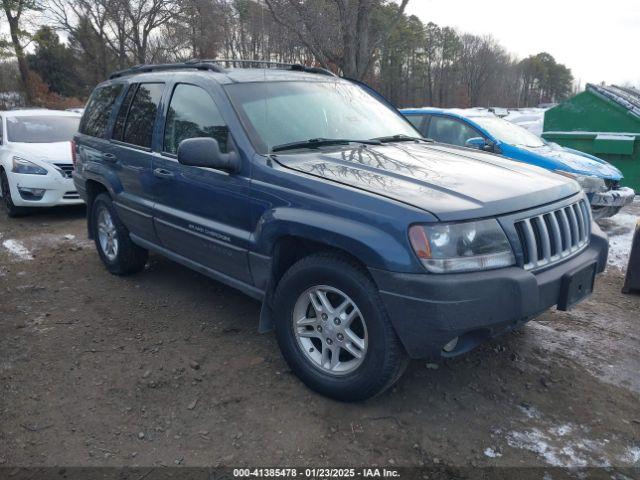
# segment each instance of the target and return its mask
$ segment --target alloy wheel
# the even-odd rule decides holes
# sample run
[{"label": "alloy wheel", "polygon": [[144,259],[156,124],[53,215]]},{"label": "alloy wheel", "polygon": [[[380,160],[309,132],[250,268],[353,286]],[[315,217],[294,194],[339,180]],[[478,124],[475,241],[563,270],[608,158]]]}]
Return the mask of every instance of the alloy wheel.
[{"label": "alloy wheel", "polygon": [[119,248],[118,233],[111,214],[107,208],[103,206],[99,211],[97,224],[98,230],[98,237],[101,249],[108,260],[113,261],[117,258]]},{"label": "alloy wheel", "polygon": [[292,327],[299,347],[305,356],[315,367],[328,374],[338,376],[347,374],[357,369],[363,362],[366,356],[368,345],[368,335],[365,321],[357,305],[348,295],[336,288],[324,285],[310,287],[300,295],[293,309]]}]

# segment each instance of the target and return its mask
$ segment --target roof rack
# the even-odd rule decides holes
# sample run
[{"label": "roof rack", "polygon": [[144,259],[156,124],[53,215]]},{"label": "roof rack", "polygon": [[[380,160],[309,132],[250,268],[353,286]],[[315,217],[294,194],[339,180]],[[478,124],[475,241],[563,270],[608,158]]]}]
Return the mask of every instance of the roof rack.
[{"label": "roof rack", "polygon": [[207,70],[213,71],[219,73],[225,73],[224,69],[214,63],[201,61],[190,61],[179,63],[153,64],[146,65],[142,64],[130,68],[115,72],[108,77],[112,79],[128,75],[151,72],[155,71],[172,70],[192,69]]},{"label": "roof rack", "polygon": [[233,65],[238,64],[248,68],[253,68],[250,66],[255,65],[268,68],[286,67],[284,69],[309,73],[321,74],[331,76],[336,76],[334,73],[324,68],[318,67],[312,67],[294,63],[260,60],[230,59],[204,59],[200,62],[211,62],[217,64],[222,64]]},{"label": "roof rack", "polygon": [[299,64],[259,60],[223,59],[193,59],[180,63],[153,64],[147,65],[143,64],[115,72],[110,75],[109,79],[117,78],[128,75],[159,71],[191,69],[207,70],[219,73],[225,73],[226,71],[220,64],[232,65],[239,64],[249,69],[253,65],[269,68],[283,68],[288,70],[332,76],[337,76],[333,73],[326,69],[318,67],[310,67]]}]

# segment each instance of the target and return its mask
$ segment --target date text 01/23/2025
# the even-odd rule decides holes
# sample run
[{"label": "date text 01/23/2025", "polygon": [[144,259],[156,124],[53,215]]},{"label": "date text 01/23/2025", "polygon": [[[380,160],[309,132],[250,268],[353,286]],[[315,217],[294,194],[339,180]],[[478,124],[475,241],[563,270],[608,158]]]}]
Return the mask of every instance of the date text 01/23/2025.
[{"label": "date text 01/23/2025", "polygon": [[397,470],[382,468],[362,468],[358,469],[352,468],[257,468],[253,469],[249,468],[233,469],[233,476],[236,478],[250,478],[254,477],[275,478],[294,478],[298,477],[303,478],[398,478],[400,475]]}]

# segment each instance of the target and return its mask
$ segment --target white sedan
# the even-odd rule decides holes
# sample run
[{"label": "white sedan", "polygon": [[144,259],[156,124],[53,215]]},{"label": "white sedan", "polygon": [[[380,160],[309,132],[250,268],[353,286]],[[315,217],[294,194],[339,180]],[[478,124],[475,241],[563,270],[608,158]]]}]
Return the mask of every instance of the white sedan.
[{"label": "white sedan", "polygon": [[61,205],[70,205],[82,203],[72,180],[73,165],[71,140],[77,131],[81,115],[72,112],[42,109],[26,109],[0,112],[0,192],[8,215],[12,217],[27,214],[30,207],[47,207]]}]

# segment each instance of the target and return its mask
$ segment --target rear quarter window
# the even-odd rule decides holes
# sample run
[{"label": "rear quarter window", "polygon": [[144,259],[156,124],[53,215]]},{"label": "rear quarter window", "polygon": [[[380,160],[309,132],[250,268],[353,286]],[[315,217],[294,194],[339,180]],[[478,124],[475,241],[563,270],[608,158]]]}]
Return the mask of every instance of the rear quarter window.
[{"label": "rear quarter window", "polygon": [[79,127],[79,132],[93,137],[106,138],[108,135],[107,129],[109,120],[117,99],[123,89],[124,84],[114,84],[101,87],[96,89],[91,96],[86,108]]},{"label": "rear quarter window", "polygon": [[161,99],[164,88],[164,83],[141,83],[138,87],[129,107],[122,135],[122,141],[129,144],[147,148],[151,147],[152,136],[159,103]]}]

